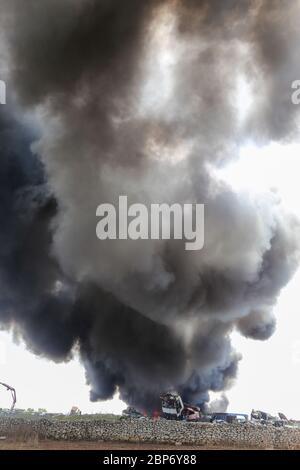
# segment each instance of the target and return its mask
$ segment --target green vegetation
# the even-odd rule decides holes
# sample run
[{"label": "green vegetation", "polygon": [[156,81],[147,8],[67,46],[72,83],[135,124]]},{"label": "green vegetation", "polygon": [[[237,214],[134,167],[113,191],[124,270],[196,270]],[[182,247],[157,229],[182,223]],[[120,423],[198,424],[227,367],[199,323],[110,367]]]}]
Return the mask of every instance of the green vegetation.
[{"label": "green vegetation", "polygon": [[83,414],[78,416],[74,415],[70,416],[71,415],[56,415],[52,417],[54,418],[52,419],[66,421],[64,420],[71,421],[89,421],[93,420],[98,421],[104,421],[115,422],[119,420],[120,420],[121,416],[112,414]]},{"label": "green vegetation", "polygon": [[94,414],[72,415],[67,415],[60,413],[49,413],[44,409],[39,407],[38,412],[31,408],[26,409],[28,410],[19,409],[15,409],[12,413],[7,409],[0,409],[0,416],[8,416],[19,419],[31,420],[42,419],[46,419],[64,421],[89,421],[93,420],[98,421],[115,422],[121,419],[121,416],[112,414]]}]

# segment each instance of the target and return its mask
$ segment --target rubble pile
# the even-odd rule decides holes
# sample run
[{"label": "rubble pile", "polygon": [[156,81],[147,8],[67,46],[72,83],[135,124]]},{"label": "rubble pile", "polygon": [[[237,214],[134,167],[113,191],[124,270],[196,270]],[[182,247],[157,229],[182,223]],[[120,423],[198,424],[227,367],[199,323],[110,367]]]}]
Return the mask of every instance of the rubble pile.
[{"label": "rubble pile", "polygon": [[192,445],[202,446],[260,448],[272,448],[276,449],[285,448],[300,448],[300,429],[285,427],[278,428],[273,426],[257,425],[250,422],[245,424],[228,424],[194,423],[175,421],[145,419],[125,419],[112,422],[101,420],[82,420],[70,421],[66,420],[58,421],[45,419],[35,420],[28,420],[9,418],[1,418],[0,423],[0,435],[12,436],[22,428],[24,434],[32,436],[34,434],[41,439],[64,440],[90,440],[134,442],[144,442]]}]

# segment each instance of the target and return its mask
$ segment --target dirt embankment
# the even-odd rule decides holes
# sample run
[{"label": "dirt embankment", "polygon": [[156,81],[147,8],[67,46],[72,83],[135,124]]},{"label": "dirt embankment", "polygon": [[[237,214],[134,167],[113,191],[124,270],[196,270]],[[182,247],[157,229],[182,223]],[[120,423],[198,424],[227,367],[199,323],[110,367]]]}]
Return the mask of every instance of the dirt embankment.
[{"label": "dirt embankment", "polygon": [[[0,443],[0,451],[3,450],[93,450],[91,451],[99,450],[106,451],[122,450],[126,451],[131,450],[144,450],[155,451],[172,450],[176,451],[187,450],[199,451],[202,450],[240,450],[236,447],[218,447],[177,445],[163,444],[139,443],[115,442],[107,442],[99,441],[95,442],[83,441],[61,441],[35,440],[26,442],[10,439]],[[242,447],[241,450],[245,450],[245,447]]]}]

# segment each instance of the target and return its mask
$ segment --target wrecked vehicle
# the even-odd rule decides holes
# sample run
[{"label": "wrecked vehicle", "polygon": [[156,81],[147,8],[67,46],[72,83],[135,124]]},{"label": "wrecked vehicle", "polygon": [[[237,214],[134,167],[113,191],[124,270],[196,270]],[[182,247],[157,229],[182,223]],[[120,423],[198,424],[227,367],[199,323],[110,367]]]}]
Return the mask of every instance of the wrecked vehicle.
[{"label": "wrecked vehicle", "polygon": [[183,402],[179,394],[178,394],[174,392],[169,392],[162,394],[160,398],[161,398],[162,408],[163,417],[170,420],[175,419],[180,419],[182,418],[182,414],[184,407]]},{"label": "wrecked vehicle", "polygon": [[168,392],[161,395],[162,408],[163,418],[170,420],[185,420],[191,422],[195,422],[200,420],[200,408],[196,406],[188,404],[184,404],[181,397],[178,393],[174,392]]},{"label": "wrecked vehicle", "polygon": [[230,423],[228,424],[237,423],[244,423],[248,422],[248,416],[247,414],[237,413],[217,412],[211,414],[211,422],[214,423]]},{"label": "wrecked vehicle", "polygon": [[182,418],[186,420],[191,422],[194,421],[199,421],[200,419],[200,408],[196,406],[187,404],[184,404],[184,408],[182,412]]},{"label": "wrecked vehicle", "polygon": [[284,414],[280,412],[279,411],[278,415],[283,425],[283,426],[291,428],[300,428],[300,421],[299,421],[292,419],[286,418],[288,417]]},{"label": "wrecked vehicle", "polygon": [[128,406],[122,413],[122,417],[125,418],[133,418],[137,419],[144,418],[143,414],[139,412],[139,411],[134,408],[130,406]]},{"label": "wrecked vehicle", "polygon": [[72,406],[72,407],[69,413],[69,416],[80,416],[82,414],[80,409],[76,406]]},{"label": "wrecked vehicle", "polygon": [[266,412],[258,410],[252,410],[251,415],[251,421],[255,423],[257,423],[265,425],[273,425],[277,427],[280,427],[285,425],[285,420],[283,420],[278,417],[273,416],[270,414]]}]

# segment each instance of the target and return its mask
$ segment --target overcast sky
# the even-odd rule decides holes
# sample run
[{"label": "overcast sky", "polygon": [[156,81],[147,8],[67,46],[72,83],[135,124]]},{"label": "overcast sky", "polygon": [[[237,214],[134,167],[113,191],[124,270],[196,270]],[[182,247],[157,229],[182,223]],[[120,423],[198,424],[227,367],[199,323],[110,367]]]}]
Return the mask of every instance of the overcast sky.
[{"label": "overcast sky", "polygon": [[[291,282],[282,292],[275,310],[277,321],[277,329],[272,338],[264,342],[260,342],[244,338],[237,333],[233,333],[233,341],[236,348],[243,356],[235,384],[227,394],[230,400],[229,410],[249,413],[253,407],[275,413],[282,411],[289,417],[300,419],[300,320],[299,303],[300,269]],[[45,359],[36,357],[26,350],[23,344],[16,345],[10,333],[0,331],[0,380],[9,383],[16,388],[19,408],[45,408],[49,411],[67,412],[74,405],[87,412],[108,412],[119,413],[127,406],[116,397],[114,400],[98,403],[89,403],[89,389],[85,382],[84,370],[76,359],[67,364],[54,364]],[[276,188],[286,206],[300,216],[300,187],[299,183],[300,167],[300,145],[281,146],[273,144],[264,148],[246,147],[242,149],[240,160],[233,163],[220,173],[234,188],[262,192],[270,188]],[[9,396],[5,390],[0,390],[0,407],[10,406]]]}]

